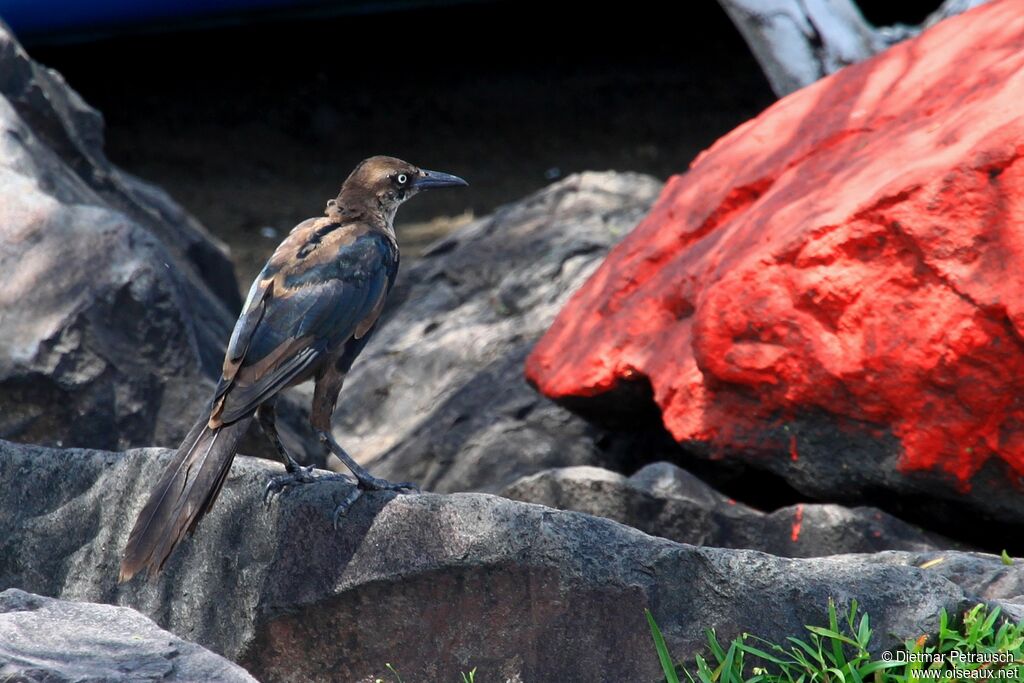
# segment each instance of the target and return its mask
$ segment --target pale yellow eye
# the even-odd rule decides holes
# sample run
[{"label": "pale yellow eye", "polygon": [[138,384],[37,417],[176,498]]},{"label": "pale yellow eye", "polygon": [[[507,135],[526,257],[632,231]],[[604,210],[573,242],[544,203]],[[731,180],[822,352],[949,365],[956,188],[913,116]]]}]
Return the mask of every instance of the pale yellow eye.
[{"label": "pale yellow eye", "polygon": [[406,174],[402,173],[398,174],[396,179],[399,185],[405,185],[408,179]]}]

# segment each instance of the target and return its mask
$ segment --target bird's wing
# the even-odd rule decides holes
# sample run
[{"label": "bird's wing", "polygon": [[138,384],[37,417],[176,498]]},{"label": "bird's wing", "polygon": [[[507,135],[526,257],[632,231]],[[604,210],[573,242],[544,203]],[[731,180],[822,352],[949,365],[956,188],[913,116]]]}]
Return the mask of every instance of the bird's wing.
[{"label": "bird's wing", "polygon": [[363,335],[379,315],[397,269],[397,250],[389,239],[359,223],[341,224],[325,218],[301,223],[280,246],[254,284],[230,340],[221,380],[212,404],[211,424],[229,423],[251,414],[260,404],[291,383],[303,377],[327,355],[350,338]]}]

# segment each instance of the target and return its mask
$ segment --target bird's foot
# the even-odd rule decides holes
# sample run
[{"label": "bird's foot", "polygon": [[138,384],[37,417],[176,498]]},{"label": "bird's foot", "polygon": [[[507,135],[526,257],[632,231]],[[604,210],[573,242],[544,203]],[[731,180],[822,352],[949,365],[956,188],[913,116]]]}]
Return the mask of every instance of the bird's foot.
[{"label": "bird's foot", "polygon": [[314,483],[324,481],[344,481],[351,484],[351,479],[346,475],[334,473],[316,473],[313,466],[304,467],[296,465],[284,474],[272,477],[264,490],[263,501],[268,507],[273,497],[294,486]]},{"label": "bird's foot", "polygon": [[334,512],[333,522],[336,529],[340,518],[346,516],[352,506],[361,496],[364,491],[389,491],[419,493],[420,489],[416,484],[409,482],[394,483],[383,479],[367,475],[357,479],[357,484],[342,503],[337,506]]}]

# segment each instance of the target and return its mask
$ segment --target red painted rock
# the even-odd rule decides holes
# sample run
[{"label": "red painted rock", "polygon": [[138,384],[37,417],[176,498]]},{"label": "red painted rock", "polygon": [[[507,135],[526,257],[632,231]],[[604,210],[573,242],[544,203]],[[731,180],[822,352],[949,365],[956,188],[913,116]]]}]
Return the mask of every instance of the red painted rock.
[{"label": "red painted rock", "polygon": [[915,491],[970,502],[981,510],[1024,518],[1024,339],[1024,2],[1004,0],[946,21],[915,39],[793,94],[727,135],[694,161],[689,172],[671,179],[652,211],[570,301],[527,361],[527,377],[547,396],[579,405],[610,404],[632,380],[648,378],[666,426],[678,441],[710,444],[711,452],[754,459],[811,494],[834,497],[860,490]]}]

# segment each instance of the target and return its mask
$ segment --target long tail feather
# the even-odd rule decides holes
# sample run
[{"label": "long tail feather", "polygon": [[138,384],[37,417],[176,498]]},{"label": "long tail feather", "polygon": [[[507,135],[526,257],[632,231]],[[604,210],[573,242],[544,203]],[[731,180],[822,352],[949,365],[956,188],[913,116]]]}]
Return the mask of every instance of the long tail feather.
[{"label": "long tail feather", "polygon": [[121,564],[119,582],[125,582],[144,568],[152,578],[158,573],[186,533],[191,533],[216,499],[229,470],[239,441],[252,419],[245,418],[217,428],[210,428],[205,419],[196,424],[172,458],[137,519],[128,540]]}]

